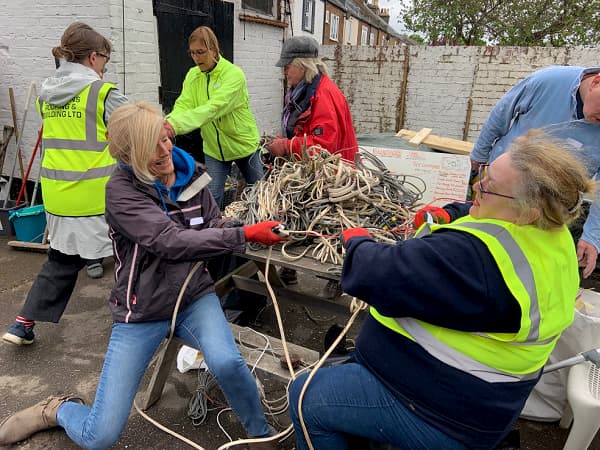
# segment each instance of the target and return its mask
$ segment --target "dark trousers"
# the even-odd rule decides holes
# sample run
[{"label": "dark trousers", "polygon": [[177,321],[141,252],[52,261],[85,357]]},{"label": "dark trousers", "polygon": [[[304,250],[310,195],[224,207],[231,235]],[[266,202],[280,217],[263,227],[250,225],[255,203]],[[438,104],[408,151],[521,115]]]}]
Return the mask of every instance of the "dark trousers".
[{"label": "dark trousers", "polygon": [[48,253],[48,257],[37,276],[27,296],[25,303],[21,309],[20,316],[28,320],[58,323],[73,292],[79,272],[86,264],[86,260],[77,255],[67,255],[51,248]]}]

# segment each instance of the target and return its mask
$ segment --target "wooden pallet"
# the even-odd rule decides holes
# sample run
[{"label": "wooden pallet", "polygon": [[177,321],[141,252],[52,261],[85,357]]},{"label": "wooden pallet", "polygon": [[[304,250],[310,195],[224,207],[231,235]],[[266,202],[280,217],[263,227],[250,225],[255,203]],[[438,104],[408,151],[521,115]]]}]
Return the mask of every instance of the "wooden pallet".
[{"label": "wooden pallet", "polygon": [[411,130],[402,129],[396,133],[396,136],[404,138],[413,146],[424,145],[433,149],[449,153],[464,155],[469,155],[473,148],[474,144],[470,142],[461,140],[438,136],[431,134],[432,130],[431,128],[422,128],[419,132]]}]

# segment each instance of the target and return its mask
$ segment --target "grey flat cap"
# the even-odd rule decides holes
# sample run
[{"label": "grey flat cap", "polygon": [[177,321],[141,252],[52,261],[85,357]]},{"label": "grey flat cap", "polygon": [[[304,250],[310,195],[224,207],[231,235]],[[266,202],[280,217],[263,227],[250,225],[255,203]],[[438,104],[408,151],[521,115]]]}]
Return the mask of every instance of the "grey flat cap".
[{"label": "grey flat cap", "polygon": [[319,55],[319,44],[315,39],[309,36],[296,36],[290,38],[283,43],[280,58],[276,64],[279,67],[283,67],[290,63],[294,58],[317,58]]}]

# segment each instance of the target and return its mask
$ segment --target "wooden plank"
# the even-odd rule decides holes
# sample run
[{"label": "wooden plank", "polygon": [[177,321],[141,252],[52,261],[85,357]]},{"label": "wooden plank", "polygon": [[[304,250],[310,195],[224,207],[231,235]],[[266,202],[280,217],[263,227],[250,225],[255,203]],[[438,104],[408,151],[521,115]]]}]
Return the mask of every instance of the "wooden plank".
[{"label": "wooden plank", "polygon": [[7,148],[11,139],[14,134],[14,128],[10,126],[5,125],[3,129],[3,140],[0,146],[0,176],[3,169],[6,153]]},{"label": "wooden plank", "polygon": [[[243,347],[261,350],[265,347],[266,343],[263,337],[247,327],[242,327],[235,324],[229,324],[237,343]],[[289,353],[295,355],[307,364],[312,364],[319,360],[319,353],[315,351],[290,342],[286,341]],[[270,346],[274,354],[277,359],[284,356],[283,345],[280,339],[270,336],[265,336],[269,339]],[[245,358],[249,364],[253,363],[252,358]],[[254,352],[254,359],[257,359],[256,352]],[[289,374],[286,369],[285,371],[289,379]]]},{"label": "wooden plank", "polygon": [[432,130],[431,128],[423,128],[413,136],[409,141],[410,144],[416,146],[420,145],[424,140],[426,138],[431,134]]},{"label": "wooden plank", "polygon": [[142,404],[141,409],[145,411],[153,405],[161,397],[164,385],[169,374],[174,367],[178,350],[182,342],[178,339],[174,338],[168,343],[167,347],[159,356],[150,381],[142,399]]},{"label": "wooden plank", "polygon": [[[351,297],[347,295],[343,295],[333,300],[326,299],[293,289],[285,288],[272,287],[279,302],[290,302],[312,308],[318,308],[328,314],[332,314],[347,319],[349,316],[349,306]],[[237,288],[244,291],[252,292],[256,294],[268,296],[268,291],[264,282],[243,277],[234,276],[234,281]]]},{"label": "wooden plank", "polygon": [[[473,148],[473,143],[466,141],[433,135],[430,134],[420,143],[436,150],[438,150],[454,154],[469,155]],[[416,131],[402,129],[395,135],[409,140],[418,135]]]},{"label": "wooden plank", "polygon": [[50,244],[44,243],[39,243],[25,242],[16,240],[14,241],[8,241],[6,245],[13,247],[13,248],[29,250],[43,252],[47,252]]}]

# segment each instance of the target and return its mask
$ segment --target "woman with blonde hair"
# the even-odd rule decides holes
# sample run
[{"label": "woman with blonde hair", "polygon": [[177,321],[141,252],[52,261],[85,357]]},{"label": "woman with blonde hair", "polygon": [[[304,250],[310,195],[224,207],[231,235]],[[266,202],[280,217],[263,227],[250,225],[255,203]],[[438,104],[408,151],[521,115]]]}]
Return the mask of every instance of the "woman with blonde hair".
[{"label": "woman with blonde hair", "polygon": [[[247,432],[251,437],[267,437],[273,433],[264,416],[256,384],[237,347],[215,292],[215,286],[204,261],[216,255],[244,252],[248,241],[271,245],[283,240],[271,230],[279,222],[261,222],[254,225],[227,227],[211,194],[206,187],[208,180],[205,170],[187,153],[172,145],[161,114],[148,104],[142,102],[123,106],[114,112],[108,125],[109,149],[119,164],[106,187],[106,216],[115,253],[115,284],[108,299],[114,322],[94,403],[90,408],[72,397],[52,397],[6,419],[0,426],[0,445],[17,442],[38,431],[59,425],[64,428],[71,439],[83,448],[108,448],[115,443],[125,426],[142,377],[153,355],[169,331],[180,291],[188,283],[178,306],[174,334],[190,346],[202,351],[206,363]],[[275,449],[275,442],[249,444],[251,449]]]},{"label": "woman with blonde hair", "polygon": [[474,186],[475,198],[472,204],[451,204],[444,207],[451,223],[421,225],[416,238],[393,245],[376,243],[362,227],[342,231],[346,254],[342,271],[343,291],[367,302],[371,307],[358,337],[352,362],[319,370],[306,386],[306,376],[299,376],[290,387],[290,404],[299,450],[309,448],[309,439],[316,450],[346,449],[348,434],[402,448],[419,449],[494,449],[510,431],[563,330],[572,322],[579,283],[578,261],[573,241],[566,225],[579,216],[582,199],[596,189],[581,163],[558,143],[551,142],[535,132],[516,139],[507,152],[488,165],[480,165],[480,179]]}]

